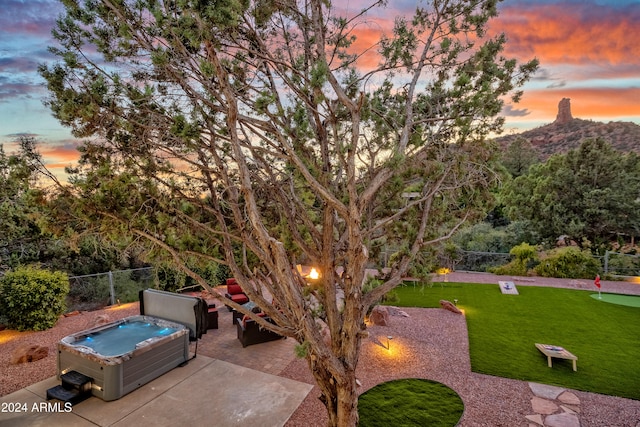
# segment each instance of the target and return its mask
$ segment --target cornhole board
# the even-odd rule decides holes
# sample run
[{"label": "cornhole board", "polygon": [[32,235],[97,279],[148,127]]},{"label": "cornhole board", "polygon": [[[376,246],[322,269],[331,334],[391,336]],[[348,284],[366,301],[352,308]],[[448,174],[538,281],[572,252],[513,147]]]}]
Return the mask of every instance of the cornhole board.
[{"label": "cornhole board", "polygon": [[508,281],[499,281],[498,283],[502,294],[506,294],[517,295],[519,294],[514,282]]},{"label": "cornhole board", "polygon": [[548,367],[552,368],[552,358],[564,359],[571,360],[572,362],[573,371],[577,371],[577,356],[576,356],[567,350],[562,347],[551,345],[545,344],[535,343],[536,348],[546,356],[548,360]]}]

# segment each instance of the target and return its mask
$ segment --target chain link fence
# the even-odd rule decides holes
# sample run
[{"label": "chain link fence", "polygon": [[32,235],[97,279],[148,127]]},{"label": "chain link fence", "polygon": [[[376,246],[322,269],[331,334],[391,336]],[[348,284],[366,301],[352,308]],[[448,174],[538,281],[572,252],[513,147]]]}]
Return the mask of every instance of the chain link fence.
[{"label": "chain link fence", "polygon": [[70,289],[67,299],[67,307],[69,311],[84,311],[101,309],[109,305],[137,301],[139,291],[155,286],[155,269],[151,267],[141,268],[78,276],[69,277]]},{"label": "chain link fence", "polygon": [[640,276],[640,255],[636,254],[629,254],[607,251],[603,259],[603,269],[605,274],[616,276]]},{"label": "chain link fence", "polygon": [[[454,262],[455,264],[454,269],[460,271],[487,272],[489,268],[501,266],[510,262],[514,257],[508,253],[480,252],[459,250],[457,253],[457,258]],[[629,276],[640,275],[640,256],[623,254],[611,252],[607,252],[606,256],[593,256],[601,264],[601,272],[612,275]]]},{"label": "chain link fence", "polygon": [[[157,287],[157,273],[154,267],[141,268],[78,276],[69,277],[70,285],[70,291],[67,298],[67,306],[69,311],[97,310],[113,304],[137,301],[139,291],[144,289]],[[441,261],[443,266],[459,271],[487,272],[489,268],[507,264],[513,257],[508,253],[502,253],[467,251],[458,250],[453,256]],[[602,264],[602,271],[606,274],[622,276],[640,276],[640,255],[631,255],[608,251],[604,257],[598,257]],[[389,251],[383,251],[383,264],[388,261]]]},{"label": "chain link fence", "polygon": [[476,252],[478,251],[459,251],[458,254],[459,258],[455,262],[455,270],[462,271],[487,272],[489,268],[501,266],[507,264],[513,257],[508,253]]}]

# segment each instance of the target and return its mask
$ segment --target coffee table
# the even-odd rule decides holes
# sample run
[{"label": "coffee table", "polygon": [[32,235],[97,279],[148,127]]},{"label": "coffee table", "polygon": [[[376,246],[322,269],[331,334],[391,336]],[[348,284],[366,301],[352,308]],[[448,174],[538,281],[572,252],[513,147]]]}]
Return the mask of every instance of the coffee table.
[{"label": "coffee table", "polygon": [[577,371],[577,356],[576,356],[562,347],[554,345],[535,343],[536,348],[540,351],[547,356],[548,362],[548,366],[552,368],[552,358],[572,360],[573,366],[573,371]]}]

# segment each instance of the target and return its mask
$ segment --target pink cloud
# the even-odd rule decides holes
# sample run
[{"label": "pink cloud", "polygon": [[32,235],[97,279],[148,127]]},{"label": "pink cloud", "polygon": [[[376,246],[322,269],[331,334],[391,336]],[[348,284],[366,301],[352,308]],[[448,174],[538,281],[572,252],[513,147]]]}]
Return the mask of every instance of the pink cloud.
[{"label": "pink cloud", "polygon": [[537,57],[544,66],[560,64],[572,64],[581,65],[590,63],[615,65],[628,64],[640,65],[640,46],[637,42],[640,38],[640,5],[630,5],[624,8],[615,9],[584,2],[577,2],[554,4],[537,4],[533,2],[527,5],[504,6],[500,15],[492,24],[494,31],[504,31],[508,38],[507,54],[521,58]]},{"label": "pink cloud", "polygon": [[77,143],[66,143],[63,145],[47,145],[43,144],[38,146],[38,150],[43,157],[49,161],[60,162],[73,162],[77,161],[80,155],[77,149]]},{"label": "pink cloud", "polygon": [[58,15],[63,11],[61,2],[50,0],[31,0],[27,1],[17,0],[3,0],[2,5],[2,13],[0,13],[0,25],[4,34],[16,34],[50,38],[52,28]]}]

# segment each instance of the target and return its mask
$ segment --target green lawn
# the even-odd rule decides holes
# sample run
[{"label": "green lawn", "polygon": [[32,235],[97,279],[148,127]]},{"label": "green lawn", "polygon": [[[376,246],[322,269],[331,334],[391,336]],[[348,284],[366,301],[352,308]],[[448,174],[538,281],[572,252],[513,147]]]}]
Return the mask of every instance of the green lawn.
[{"label": "green lawn", "polygon": [[[439,307],[439,299],[458,300],[458,306],[465,311],[468,325],[472,370],[479,373],[561,386],[582,390],[640,400],[640,308],[611,304],[589,297],[594,292],[542,287],[518,286],[519,295],[502,295],[497,285],[449,283],[435,283],[432,287],[406,286],[396,288],[401,301],[395,305],[409,307]],[[554,359],[552,368],[547,367],[546,357],[533,346],[535,342],[563,346],[578,357],[577,372],[573,372],[571,361]]]},{"label": "green lawn", "polygon": [[438,382],[422,379],[399,379],[380,384],[368,390],[359,397],[358,409],[361,427],[393,427],[414,426],[447,427],[454,426],[459,422],[464,410],[464,405],[457,393],[448,387]]}]

